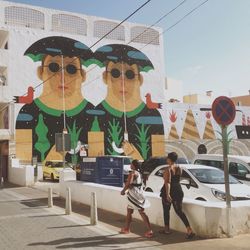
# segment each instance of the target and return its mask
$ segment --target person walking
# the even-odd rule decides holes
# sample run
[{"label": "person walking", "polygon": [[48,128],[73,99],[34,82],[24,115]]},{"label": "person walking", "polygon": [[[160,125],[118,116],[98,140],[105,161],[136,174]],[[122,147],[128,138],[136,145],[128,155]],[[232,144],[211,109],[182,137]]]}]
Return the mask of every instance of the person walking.
[{"label": "person walking", "polygon": [[186,239],[192,239],[195,235],[184,212],[183,213],[182,206],[183,198],[184,194],[181,187],[180,180],[182,173],[182,169],[176,163],[178,156],[175,152],[170,152],[167,157],[167,162],[168,166],[165,170],[163,176],[164,180],[164,184],[161,190],[160,197],[161,195],[162,200],[164,219],[165,228],[162,230],[160,230],[160,233],[169,234],[171,233],[169,224],[170,216],[170,212],[171,204],[173,204],[174,209],[176,213],[185,225],[187,230]]},{"label": "person walking", "polygon": [[120,233],[125,234],[131,233],[130,232],[130,227],[134,210],[138,210],[142,218],[146,225],[147,229],[146,233],[144,235],[145,237],[150,238],[153,236],[153,232],[150,224],[149,219],[144,210],[146,208],[150,206],[149,200],[145,199],[142,188],[142,180],[140,170],[140,164],[137,160],[133,160],[131,164],[131,170],[132,170],[129,175],[126,183],[125,186],[121,192],[121,195],[125,195],[125,194],[128,189],[127,195],[128,203],[127,212],[126,223],[125,227],[121,229]]}]

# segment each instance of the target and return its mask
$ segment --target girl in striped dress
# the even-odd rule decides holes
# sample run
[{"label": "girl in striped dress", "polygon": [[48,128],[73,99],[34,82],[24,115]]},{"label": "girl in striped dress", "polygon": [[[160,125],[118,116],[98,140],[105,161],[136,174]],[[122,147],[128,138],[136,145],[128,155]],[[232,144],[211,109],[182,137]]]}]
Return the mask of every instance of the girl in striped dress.
[{"label": "girl in striped dress", "polygon": [[144,210],[146,208],[150,206],[150,204],[148,200],[144,197],[142,186],[142,178],[140,172],[140,164],[137,160],[133,160],[131,164],[131,170],[132,170],[129,175],[126,183],[125,186],[121,192],[121,195],[125,195],[125,192],[128,190],[127,194],[128,204],[127,210],[126,225],[125,227],[121,229],[120,233],[127,234],[130,232],[130,227],[134,210],[138,210],[141,216],[147,227],[147,230],[145,234],[144,233],[145,237],[150,238],[153,236],[153,232],[150,224],[149,219]]}]

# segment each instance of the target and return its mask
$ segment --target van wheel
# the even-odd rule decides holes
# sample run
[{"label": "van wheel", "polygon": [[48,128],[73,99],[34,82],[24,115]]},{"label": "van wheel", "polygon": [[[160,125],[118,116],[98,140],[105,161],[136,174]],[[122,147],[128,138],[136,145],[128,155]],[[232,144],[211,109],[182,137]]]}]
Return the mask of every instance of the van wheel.
[{"label": "van wheel", "polygon": [[204,201],[208,201],[206,199],[199,197],[194,200]]},{"label": "van wheel", "polygon": [[52,172],[51,176],[51,180],[54,181],[54,176]]},{"label": "van wheel", "polygon": [[144,191],[148,192],[152,192],[154,191],[150,188],[146,188],[146,190]]}]

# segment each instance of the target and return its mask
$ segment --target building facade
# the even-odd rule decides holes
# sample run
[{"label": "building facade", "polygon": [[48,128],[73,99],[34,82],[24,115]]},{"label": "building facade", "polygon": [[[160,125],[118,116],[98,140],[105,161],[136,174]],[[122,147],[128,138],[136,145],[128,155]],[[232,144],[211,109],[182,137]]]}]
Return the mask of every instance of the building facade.
[{"label": "building facade", "polygon": [[[95,43],[117,25],[119,21],[56,10],[49,9],[4,1],[0,1],[0,143],[6,149],[1,151],[8,156],[14,156],[28,163],[36,155],[40,160],[61,157],[55,150],[55,141],[54,137],[63,118],[53,119],[46,125],[46,121],[53,112],[53,117],[63,111],[66,121],[63,126],[70,134],[73,154],[69,155],[70,160],[75,158],[80,146],[89,144],[89,154],[93,156],[107,154],[133,154],[138,158],[146,158],[152,155],[163,153],[163,148],[158,152],[159,145],[164,143],[163,112],[160,106],[164,101],[165,70],[163,41],[160,35],[161,28],[148,28],[144,25],[126,22],[113,31],[98,43]],[[46,99],[45,93],[49,80],[44,79],[45,67],[52,72],[51,78],[62,77],[55,67],[62,67],[61,63],[65,63],[64,82],[66,86],[68,74],[71,78],[80,69],[73,65],[66,65],[68,58],[79,57],[75,54],[68,54],[72,45],[76,51],[86,49],[92,53],[88,59],[80,58],[81,83],[75,93],[75,98],[67,98],[67,87],[63,86],[64,92],[64,101],[60,94],[52,96]],[[123,90],[111,96],[115,90],[114,81],[123,78]],[[87,114],[80,120],[80,116],[74,117],[83,105]],[[49,57],[58,58],[58,62],[46,64]],[[119,76],[115,75],[114,68],[120,72]],[[59,45],[50,44],[59,39]],[[77,85],[77,80],[72,78],[73,84]],[[68,125],[68,119],[74,120]],[[103,123],[110,127],[103,128]],[[85,107],[86,102],[92,105]],[[113,67],[109,73],[107,69]],[[128,85],[131,89],[125,90]],[[133,123],[137,126],[128,126]],[[108,76],[104,77],[105,71]],[[126,81],[133,83],[129,85]]]},{"label": "building facade", "polygon": [[249,89],[249,93],[248,95],[240,96],[231,97],[232,100],[236,106],[248,106],[249,108],[250,104],[250,91]]},{"label": "building facade", "polygon": [[[166,93],[171,87],[165,85],[164,49],[160,28],[148,28],[144,25],[126,22],[120,26],[98,43],[95,43],[117,25],[119,21],[14,3],[1,0],[0,5],[0,135],[1,169],[0,176],[7,178],[8,161],[13,156],[25,163],[30,163],[34,156],[40,161],[55,159],[62,159],[62,154],[55,149],[55,138],[57,133],[67,132],[72,142],[66,156],[67,161],[78,162],[83,148],[88,145],[88,156],[109,155],[126,155],[142,160],[154,156],[163,155],[171,151],[177,151],[180,155],[192,159],[201,144],[206,144],[208,152],[219,153],[222,149],[218,132],[220,128],[211,117],[211,110],[212,97],[207,93],[208,102],[195,101],[194,106],[191,102],[183,103],[169,103],[169,99],[180,99],[181,83],[172,82],[171,90],[177,89],[177,93]],[[250,155],[249,131],[250,121],[250,110],[244,107],[237,114],[235,121],[231,126],[233,139],[232,153]]]},{"label": "building facade", "polygon": [[183,96],[183,103],[192,104],[210,105],[212,104],[215,98],[212,94],[212,91],[208,91],[204,94],[191,94]]}]

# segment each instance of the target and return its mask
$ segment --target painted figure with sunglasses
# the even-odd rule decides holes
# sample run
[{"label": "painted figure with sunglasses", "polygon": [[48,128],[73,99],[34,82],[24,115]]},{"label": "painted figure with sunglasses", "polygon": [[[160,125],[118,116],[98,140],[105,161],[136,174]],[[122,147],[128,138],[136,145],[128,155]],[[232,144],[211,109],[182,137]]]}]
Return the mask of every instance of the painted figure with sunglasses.
[{"label": "painted figure with sunglasses", "polygon": [[141,88],[143,84],[143,77],[142,72],[147,72],[154,67],[151,62],[145,54],[138,50],[130,46],[121,44],[111,44],[100,47],[95,53],[95,59],[100,62],[99,65],[106,68],[103,74],[103,81],[107,87],[107,93],[106,97],[96,108],[99,112],[98,118],[101,130],[105,132],[105,153],[111,155],[123,154],[128,155],[136,159],[146,159],[153,155],[160,155],[164,154],[164,130],[161,115],[157,109],[149,109],[141,98]]},{"label": "painted figure with sunglasses", "polygon": [[[32,103],[24,105],[19,112],[16,123],[16,134],[19,141],[17,139],[17,157],[23,160],[30,160],[32,156],[37,156],[39,162],[47,159],[54,160],[61,159],[62,156],[55,151],[55,133],[62,133],[64,126],[64,109],[65,111],[65,126],[68,132],[71,136],[71,144],[74,150],[78,143],[87,144],[87,133],[90,129],[92,116],[88,115],[87,111],[93,109],[93,105],[84,98],[82,91],[82,85],[86,78],[86,73],[81,65],[88,65],[93,55],[90,49],[84,44],[72,39],[64,37],[47,37],[36,42],[28,48],[25,54],[30,57],[35,61],[41,61],[41,65],[37,69],[37,74],[39,78],[43,83],[43,89],[41,95],[35,99]],[[76,161],[77,155],[71,155],[69,160]]]}]

